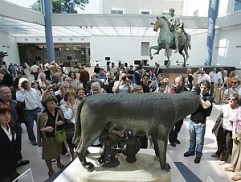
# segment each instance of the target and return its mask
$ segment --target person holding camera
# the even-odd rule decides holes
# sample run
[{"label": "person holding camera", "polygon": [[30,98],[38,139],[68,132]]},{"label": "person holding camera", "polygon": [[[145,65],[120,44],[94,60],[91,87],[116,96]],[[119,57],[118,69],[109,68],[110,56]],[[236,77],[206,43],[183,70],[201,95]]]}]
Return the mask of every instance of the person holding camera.
[{"label": "person holding camera", "polygon": [[20,102],[25,102],[25,122],[27,129],[28,137],[32,145],[35,146],[37,145],[36,139],[33,128],[34,128],[34,121],[38,120],[37,119],[37,115],[42,109],[41,97],[40,96],[36,89],[30,87],[30,85],[28,79],[24,78],[20,78],[19,81],[19,91],[16,92],[16,100]]},{"label": "person holding camera", "polygon": [[194,160],[194,163],[200,163],[203,152],[202,154],[204,143],[204,139],[206,128],[206,118],[211,115],[212,108],[212,104],[214,99],[209,93],[211,85],[209,81],[205,80],[204,81],[200,83],[200,86],[195,88],[199,96],[199,106],[194,113],[191,114],[189,125],[189,132],[190,136],[189,145],[188,151],[184,153],[184,157],[188,157],[196,154],[196,156]]},{"label": "person holding camera", "polygon": [[206,73],[206,69],[202,67],[198,69],[197,72],[194,73],[193,76],[196,80],[196,84],[199,85],[202,81],[206,80],[210,82],[210,76]]},{"label": "person holding camera", "polygon": [[120,80],[115,82],[113,87],[112,90],[115,93],[131,93],[132,89],[130,83],[129,84],[129,80],[126,75],[127,74],[124,74],[120,76]]}]

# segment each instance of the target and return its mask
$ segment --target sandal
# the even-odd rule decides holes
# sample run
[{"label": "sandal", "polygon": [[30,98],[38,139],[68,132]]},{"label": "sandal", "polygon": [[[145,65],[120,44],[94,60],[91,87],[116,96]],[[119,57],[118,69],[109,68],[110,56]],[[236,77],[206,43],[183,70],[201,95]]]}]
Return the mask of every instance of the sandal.
[{"label": "sandal", "polygon": [[237,175],[235,175],[231,178],[233,181],[237,181],[241,180],[241,176]]},{"label": "sandal", "polygon": [[231,167],[225,167],[224,169],[225,171],[234,172],[234,169]]}]

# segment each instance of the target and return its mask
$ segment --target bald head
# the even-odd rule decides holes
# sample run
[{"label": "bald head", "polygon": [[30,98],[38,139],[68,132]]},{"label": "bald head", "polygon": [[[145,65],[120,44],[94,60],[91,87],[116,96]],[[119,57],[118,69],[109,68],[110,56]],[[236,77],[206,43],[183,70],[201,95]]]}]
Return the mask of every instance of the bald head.
[{"label": "bald head", "polygon": [[7,102],[11,100],[12,98],[12,94],[11,89],[7,86],[1,86],[0,89],[0,99],[5,102]]},{"label": "bald head", "polygon": [[183,80],[181,76],[177,76],[175,79],[175,84],[177,87],[181,87],[183,84]]}]

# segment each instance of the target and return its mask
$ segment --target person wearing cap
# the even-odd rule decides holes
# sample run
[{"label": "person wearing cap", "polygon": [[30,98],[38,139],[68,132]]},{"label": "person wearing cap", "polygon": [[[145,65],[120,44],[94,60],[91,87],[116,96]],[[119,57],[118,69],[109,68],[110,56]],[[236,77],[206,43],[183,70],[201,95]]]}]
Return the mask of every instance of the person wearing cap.
[{"label": "person wearing cap", "polygon": [[41,98],[39,94],[36,89],[30,87],[30,85],[28,79],[24,78],[20,78],[19,81],[19,91],[16,92],[16,100],[20,102],[25,102],[25,122],[27,129],[28,137],[32,145],[36,146],[37,144],[35,135],[33,130],[34,124],[34,119],[36,122],[37,116],[37,114],[41,111],[42,107]]},{"label": "person wearing cap", "polygon": [[52,159],[56,159],[57,161],[57,166],[60,170],[61,169],[65,166],[60,162],[60,157],[62,150],[62,143],[57,143],[55,137],[55,129],[59,130],[63,129],[65,122],[64,116],[62,111],[57,106],[57,101],[56,97],[52,95],[48,95],[43,99],[43,103],[45,107],[44,111],[38,115],[37,124],[37,131],[38,147],[42,146],[42,159],[44,159],[46,163],[48,170],[48,175],[51,176],[55,174],[55,172],[52,166]]}]

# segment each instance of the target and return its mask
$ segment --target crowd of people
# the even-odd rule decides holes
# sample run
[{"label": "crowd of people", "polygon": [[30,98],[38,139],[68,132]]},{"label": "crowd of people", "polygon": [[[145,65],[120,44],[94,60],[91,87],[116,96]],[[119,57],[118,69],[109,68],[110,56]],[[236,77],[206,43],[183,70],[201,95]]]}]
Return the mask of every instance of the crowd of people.
[{"label": "crowd of people", "polygon": [[[77,107],[83,98],[93,94],[106,93],[122,93],[126,94],[139,93],[160,93],[179,94],[184,91],[195,91],[200,97],[200,101],[198,109],[191,115],[189,124],[190,144],[188,150],[184,155],[186,157],[196,155],[194,162],[198,163],[201,161],[207,117],[211,114],[213,102],[220,105],[221,111],[213,130],[217,137],[218,148],[216,153],[211,155],[214,157],[219,157],[223,163],[227,162],[228,157],[231,156],[231,166],[224,169],[227,171],[232,171],[236,172],[233,180],[241,179],[241,150],[240,146],[241,136],[241,132],[239,99],[241,95],[240,84],[240,80],[235,71],[231,72],[228,78],[227,73],[222,67],[217,73],[215,67],[208,75],[205,71],[205,68],[199,68],[197,72],[193,73],[189,67],[184,75],[177,75],[171,84],[169,78],[165,77],[158,63],[154,69],[146,70],[140,65],[135,68],[131,65],[119,63],[117,67],[113,62],[106,68],[102,68],[97,64],[94,69],[94,73],[89,73],[85,68],[77,64],[74,68],[66,69],[62,63],[51,62],[51,64],[39,65],[35,63],[31,66],[25,65],[22,72],[18,71],[14,72],[14,65],[10,63],[9,68],[4,67],[0,68],[0,124],[1,122],[0,134],[5,136],[6,141],[0,141],[2,155],[0,160],[1,171],[6,162],[3,160],[11,154],[6,151],[10,150],[16,153],[10,156],[9,169],[4,168],[4,174],[1,173],[0,179],[11,180],[17,176],[16,168],[20,165],[24,165],[30,162],[22,159],[21,150],[21,134],[22,132],[21,123],[25,123],[27,129],[28,139],[33,146],[42,146],[42,159],[45,160],[49,176],[52,176],[55,172],[52,166],[52,160],[57,160],[57,167],[61,169],[65,166],[61,162],[61,154],[68,152],[71,158],[70,163],[76,157],[75,150],[77,143],[73,141]],[[169,142],[172,147],[182,144],[177,134],[181,131],[184,118],[175,123],[169,134]],[[62,143],[57,143],[55,139],[55,132],[63,129],[67,132],[67,139]],[[141,148],[147,148],[151,140],[148,136],[141,138]],[[37,123],[37,133],[34,132],[35,120]],[[96,140],[94,145],[100,145],[100,141]]]}]

